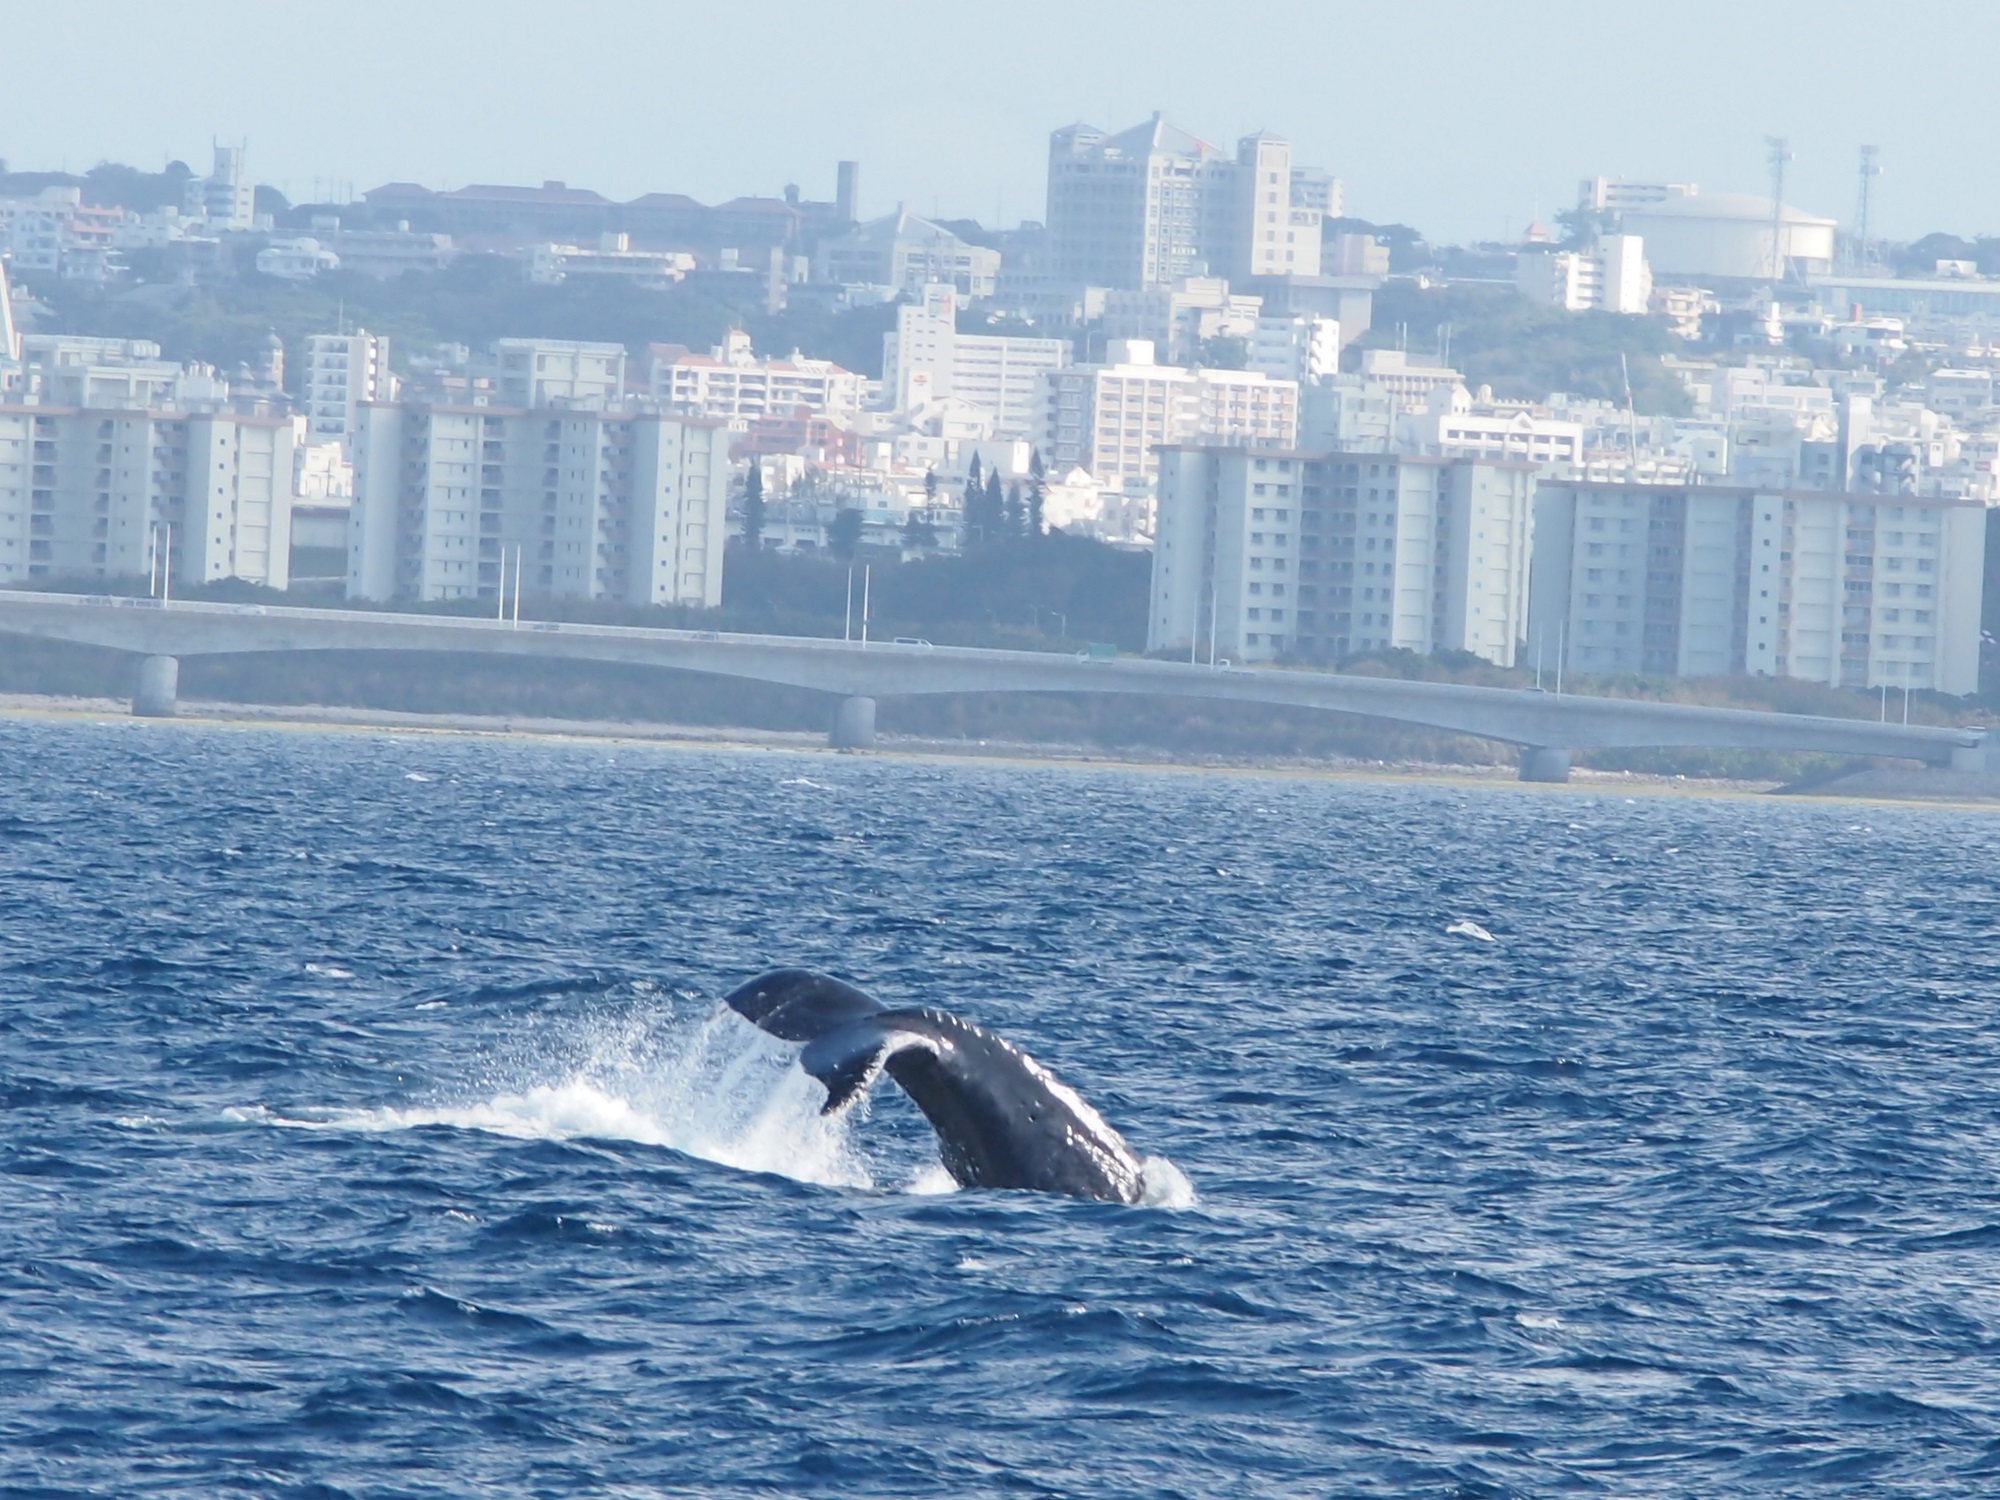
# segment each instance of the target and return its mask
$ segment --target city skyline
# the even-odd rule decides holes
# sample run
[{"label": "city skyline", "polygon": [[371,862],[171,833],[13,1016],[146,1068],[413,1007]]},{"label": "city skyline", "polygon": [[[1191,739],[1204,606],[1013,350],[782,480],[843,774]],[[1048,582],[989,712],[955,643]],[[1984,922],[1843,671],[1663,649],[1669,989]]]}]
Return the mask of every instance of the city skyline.
[{"label": "city skyline", "polygon": [[[1770,4],[1745,13],[1703,0],[1609,22],[1579,4],[1544,8],[1537,29],[1489,25],[1475,7],[1451,6],[1417,38],[1389,7],[1278,5],[1259,14],[1273,48],[1218,54],[1195,43],[1211,25],[1194,7],[1099,8],[1080,16],[1029,4],[1003,35],[896,3],[838,17],[783,6],[755,32],[736,14],[609,3],[583,7],[570,30],[554,34],[511,5],[484,7],[476,33],[450,12],[403,12],[363,0],[337,35],[320,35],[308,19],[212,0],[155,16],[91,2],[9,21],[22,52],[69,64],[24,72],[0,103],[0,153],[14,169],[85,169],[102,159],[153,168],[174,157],[200,167],[212,138],[247,143],[251,175],[301,202],[409,179],[435,187],[558,179],[620,197],[669,190],[712,201],[799,185],[807,198],[831,197],[835,158],[861,160],[863,214],[910,209],[1002,225],[1042,217],[1048,132],[1078,120],[1120,130],[1158,111],[1222,146],[1265,128],[1343,179],[1352,216],[1411,224],[1442,243],[1501,238],[1572,205],[1577,179],[1597,174],[1694,181],[1710,192],[1766,192],[1765,136],[1791,141],[1786,198],[1844,223],[1853,217],[1859,144],[1881,148],[1872,222],[1884,238],[2000,231],[2000,168],[1940,149],[1952,97],[1966,97],[1987,42],[2000,41],[2000,15],[1952,4],[1926,8],[1958,41],[1903,73],[1884,77],[1864,42],[1871,13],[1856,5]],[[95,77],[94,108],[81,116],[60,107],[79,67]],[[233,78],[226,107],[185,81],[220,68]],[[77,13],[95,11],[105,24],[79,28]]]}]

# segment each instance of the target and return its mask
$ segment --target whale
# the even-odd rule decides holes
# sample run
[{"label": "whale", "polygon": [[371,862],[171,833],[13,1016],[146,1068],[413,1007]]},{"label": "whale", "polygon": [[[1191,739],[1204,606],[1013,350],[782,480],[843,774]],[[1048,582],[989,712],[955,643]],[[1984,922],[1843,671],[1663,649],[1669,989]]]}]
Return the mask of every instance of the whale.
[{"label": "whale", "polygon": [[1144,1188],[1142,1164],[1123,1139],[1090,1105],[1023,1050],[951,1013],[930,1007],[889,1008],[842,979],[795,967],[768,972],[739,986],[724,999],[731,1009],[773,1037],[804,1044],[798,1063],[828,1091],[822,1114],[836,1114],[862,1097],[885,1070],[924,1114],[938,1137],[942,1164],[961,1187],[1043,1192],[1131,1204],[1139,1202]]}]

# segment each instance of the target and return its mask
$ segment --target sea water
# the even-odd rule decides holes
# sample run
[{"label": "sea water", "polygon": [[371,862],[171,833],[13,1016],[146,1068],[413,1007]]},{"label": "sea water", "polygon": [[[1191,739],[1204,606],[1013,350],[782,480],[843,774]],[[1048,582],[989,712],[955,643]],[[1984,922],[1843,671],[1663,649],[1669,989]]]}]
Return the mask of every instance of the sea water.
[{"label": "sea water", "polygon": [[[776,1494],[1983,1496],[2000,1492],[2000,824],[1989,813],[1556,789],[1434,786],[162,724],[0,721],[0,1492],[8,1495],[353,1496]],[[891,1086],[832,1120],[788,1048],[716,1008],[728,987],[776,963],[833,969],[892,1003],[944,1005],[1022,1044],[1154,1158],[1146,1207],[953,1189],[922,1119]]]}]

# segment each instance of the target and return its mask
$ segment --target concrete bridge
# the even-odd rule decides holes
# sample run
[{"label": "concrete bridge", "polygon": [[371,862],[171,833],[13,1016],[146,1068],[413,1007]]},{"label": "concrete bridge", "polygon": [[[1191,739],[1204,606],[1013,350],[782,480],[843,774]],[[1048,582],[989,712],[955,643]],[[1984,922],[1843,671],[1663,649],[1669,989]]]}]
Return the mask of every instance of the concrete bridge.
[{"label": "concrete bridge", "polygon": [[977,692],[1125,693],[1306,707],[1370,716],[1519,745],[1523,780],[1566,781],[1574,749],[1622,747],[1748,748],[1910,759],[1967,770],[1985,767],[1984,730],[1922,726],[1287,670],[1219,667],[1142,659],[1101,660],[1064,654],[536,621],[513,622],[476,618],[0,591],[0,631],[117,649],[141,655],[132,708],[139,715],[172,714],[182,656],[321,650],[431,651],[650,665],[800,687],[835,696],[830,743],[852,749],[873,743],[876,699],[885,696]]}]

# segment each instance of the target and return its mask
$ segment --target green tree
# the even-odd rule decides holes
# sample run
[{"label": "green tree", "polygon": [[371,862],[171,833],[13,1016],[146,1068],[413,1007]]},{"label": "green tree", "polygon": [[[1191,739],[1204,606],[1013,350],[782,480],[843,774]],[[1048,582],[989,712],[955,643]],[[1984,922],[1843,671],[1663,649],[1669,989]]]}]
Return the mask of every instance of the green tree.
[{"label": "green tree", "polygon": [[985,496],[980,459],[975,452],[970,462],[963,495],[962,516],[963,546],[973,546],[986,539],[988,529],[984,517]]},{"label": "green tree", "polygon": [[1041,455],[1038,448],[1031,451],[1030,476],[1027,490],[1026,509],[1027,534],[1032,539],[1037,539],[1046,534],[1045,515],[1047,491],[1047,480]]},{"label": "green tree", "polygon": [[1247,368],[1249,357],[1249,342],[1240,336],[1220,335],[1201,339],[1197,363],[1204,368],[1241,370]]},{"label": "green tree", "polygon": [[863,514],[858,508],[846,507],[839,510],[828,528],[828,548],[835,556],[844,560],[852,559],[860,543],[863,525]]},{"label": "green tree", "polygon": [[1025,526],[1025,511],[1021,486],[1017,481],[1009,486],[1004,504],[1002,534],[1011,539],[1023,534]]},{"label": "green tree", "polygon": [[1008,535],[1004,490],[998,466],[988,469],[984,497],[981,511],[985,529],[985,539],[993,543],[1002,540]]},{"label": "green tree", "polygon": [[934,549],[938,540],[936,528],[931,522],[912,514],[906,520],[903,530],[903,544],[906,551],[921,553]]},{"label": "green tree", "polygon": [[742,518],[742,533],[747,550],[754,552],[761,550],[766,517],[760,461],[753,454],[745,481]]}]

